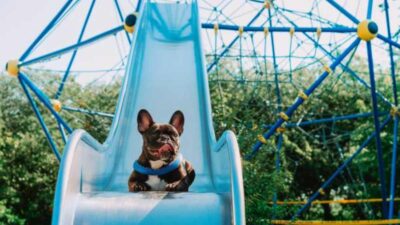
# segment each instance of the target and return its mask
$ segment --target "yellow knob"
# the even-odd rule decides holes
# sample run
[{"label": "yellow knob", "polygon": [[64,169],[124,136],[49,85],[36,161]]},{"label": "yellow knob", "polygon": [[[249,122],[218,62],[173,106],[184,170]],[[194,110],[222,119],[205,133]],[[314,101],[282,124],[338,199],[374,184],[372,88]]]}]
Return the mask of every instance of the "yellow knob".
[{"label": "yellow knob", "polygon": [[368,20],[363,20],[363,21],[359,23],[357,29],[357,33],[359,38],[365,41],[369,41],[376,37],[378,33],[378,27],[376,23],[372,21]]},{"label": "yellow knob", "polygon": [[19,61],[17,60],[9,60],[6,65],[6,69],[10,76],[12,76],[17,77],[19,72]]},{"label": "yellow knob", "polygon": [[56,112],[60,112],[62,109],[62,104],[59,100],[53,99],[51,101],[53,108]]}]

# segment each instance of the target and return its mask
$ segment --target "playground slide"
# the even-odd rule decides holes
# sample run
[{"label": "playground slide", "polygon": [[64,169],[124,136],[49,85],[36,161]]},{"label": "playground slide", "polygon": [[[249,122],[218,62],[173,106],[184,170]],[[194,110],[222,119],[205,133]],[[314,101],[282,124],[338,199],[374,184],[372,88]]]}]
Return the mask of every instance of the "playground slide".
[{"label": "playground slide", "polygon": [[[182,224],[245,224],[243,187],[241,167],[238,145],[234,134],[227,130],[217,142],[213,129],[207,77],[205,70],[205,61],[202,51],[198,10],[196,0],[189,3],[156,3],[152,1],[144,1],[136,27],[127,68],[113,122],[109,135],[105,143],[101,144],[83,130],[76,130],[70,137],[64,151],[57,182],[52,223],[65,225],[76,224],[141,224],[145,225]],[[152,115],[156,122],[167,122],[175,110],[181,110],[185,116],[185,125],[181,140],[181,151],[184,157],[191,161],[196,171],[196,178],[189,191],[184,193],[160,192],[149,192],[129,193],[127,184],[133,163],[141,152],[142,140],[137,128],[137,112],[143,108],[147,109]]]}]

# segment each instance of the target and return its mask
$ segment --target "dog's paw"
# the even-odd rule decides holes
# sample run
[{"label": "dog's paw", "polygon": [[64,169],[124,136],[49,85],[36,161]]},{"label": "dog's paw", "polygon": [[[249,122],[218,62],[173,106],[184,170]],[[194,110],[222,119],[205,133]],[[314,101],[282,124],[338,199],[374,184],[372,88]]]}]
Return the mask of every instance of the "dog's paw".
[{"label": "dog's paw", "polygon": [[175,181],[177,182],[170,183],[166,185],[166,191],[175,192],[183,192],[188,191],[188,187],[185,183],[180,180],[181,181]]},{"label": "dog's paw", "polygon": [[166,184],[166,191],[177,191],[180,181],[177,181],[172,183]]},{"label": "dog's paw", "polygon": [[132,187],[130,191],[136,192],[145,191],[149,191],[150,189],[150,188],[147,184],[143,183],[135,183]]}]

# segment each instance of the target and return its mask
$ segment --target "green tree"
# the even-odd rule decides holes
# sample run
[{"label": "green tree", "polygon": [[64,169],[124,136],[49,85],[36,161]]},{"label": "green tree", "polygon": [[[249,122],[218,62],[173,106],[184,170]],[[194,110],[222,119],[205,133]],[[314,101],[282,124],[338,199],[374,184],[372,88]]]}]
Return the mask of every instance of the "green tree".
[{"label": "green tree", "polygon": [[[1,75],[0,80],[0,138],[0,224],[50,224],[53,198],[59,163],[52,152],[37,120],[17,79]],[[115,82],[111,85],[100,85],[84,88],[73,80],[67,83],[61,100],[70,106],[113,113],[117,99],[120,82]],[[101,141],[105,139],[112,119],[69,112],[63,110],[61,114],[73,128],[84,128]],[[30,77],[50,96],[54,96],[60,77],[44,73],[40,73]],[[55,120],[40,102],[38,104],[39,108],[49,129],[54,136],[59,150],[62,151],[64,143],[62,143]]]}]

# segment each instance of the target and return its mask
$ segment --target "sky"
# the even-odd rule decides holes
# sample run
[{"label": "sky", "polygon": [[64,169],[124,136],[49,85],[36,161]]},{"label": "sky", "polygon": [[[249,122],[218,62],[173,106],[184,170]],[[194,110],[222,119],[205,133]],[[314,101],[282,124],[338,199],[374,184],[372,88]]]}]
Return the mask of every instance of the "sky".
[{"label": "sky", "polygon": [[[0,44],[0,63],[2,70],[9,59],[19,58],[32,42],[65,2],[65,0],[37,0],[33,1],[21,0],[0,0]],[[129,48],[123,32],[115,36],[79,51],[73,70],[81,71],[98,70],[102,71],[111,68],[123,68],[125,65],[118,65],[119,61],[128,54]],[[200,5],[203,22],[216,20],[234,24],[243,25],[248,22],[261,5],[257,3],[247,3],[243,0],[228,1],[224,0],[200,0]],[[75,43],[90,4],[90,0],[82,0],[49,36],[33,53],[32,57],[40,55],[66,46]],[[84,39],[121,24],[112,0],[98,0],[93,11]],[[320,1],[319,13],[326,18],[347,26],[354,26],[349,20],[339,14],[336,9],[328,5],[324,1]],[[340,4],[359,18],[365,18],[367,0],[337,0]],[[305,10],[315,1],[307,0],[302,1],[296,0],[278,0],[277,4],[288,9]],[[48,68],[54,70],[64,70],[70,56],[67,54],[59,59],[38,65],[37,68]],[[400,22],[399,13],[399,1],[389,0],[392,18],[392,30],[396,31],[399,27]],[[386,34],[384,15],[378,7],[381,1],[375,1],[373,19],[378,23],[380,31]],[[288,35],[277,34],[279,42],[276,46],[278,53],[286,54],[290,51]],[[136,4],[136,0],[119,0],[124,15],[133,11]],[[203,31],[203,41],[205,52],[210,52],[212,48],[209,43],[210,31]],[[385,46],[380,54],[378,48],[376,60],[384,66],[387,61]],[[214,5],[224,9],[224,13],[227,17],[215,15],[210,11]],[[82,82],[94,79],[100,74],[87,72]],[[236,32],[227,32],[224,38],[226,42],[235,37]],[[312,50],[310,45],[304,45],[302,51],[306,54]],[[365,55],[365,47],[360,47],[360,55]],[[377,41],[375,45],[383,45]],[[100,76],[106,75],[102,72]]]}]

